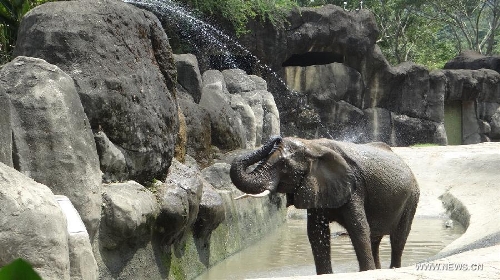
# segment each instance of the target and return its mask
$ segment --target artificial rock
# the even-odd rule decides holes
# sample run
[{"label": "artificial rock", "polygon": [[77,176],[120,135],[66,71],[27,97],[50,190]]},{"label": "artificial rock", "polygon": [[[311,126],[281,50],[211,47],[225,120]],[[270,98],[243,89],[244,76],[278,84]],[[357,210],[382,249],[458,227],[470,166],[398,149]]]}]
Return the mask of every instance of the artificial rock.
[{"label": "artificial rock", "polygon": [[178,84],[182,86],[188,93],[190,93],[195,103],[199,103],[201,95],[202,78],[200,72],[197,59],[193,54],[174,54],[173,57],[175,61],[176,65],[177,73],[177,80]]},{"label": "artificial rock", "polygon": [[73,80],[90,123],[91,128],[95,131],[102,130],[113,143],[121,148],[126,160],[129,174],[127,178],[142,182],[146,182],[152,178],[163,179],[174,154],[174,147],[178,130],[178,115],[175,97],[176,67],[167,37],[158,20],[153,14],[120,1],[106,0],[99,1],[83,0],[74,1],[50,2],[32,9],[23,19],[19,28],[19,34],[14,54],[41,58],[65,71]]},{"label": "artificial rock", "polygon": [[200,102],[200,106],[208,112],[211,120],[212,144],[224,150],[233,150],[241,147],[244,142],[244,133],[239,115],[231,108],[229,95],[223,75],[218,71],[214,70],[210,70],[203,73],[203,79],[202,94]]},{"label": "artificial rock", "polygon": [[193,100],[192,96],[183,89],[178,89],[178,101],[179,107],[184,116],[186,125],[186,154],[196,159],[201,166],[206,166],[210,164],[212,159],[212,140],[211,119],[209,113],[202,107]]},{"label": "artificial rock", "polygon": [[13,136],[12,148],[10,152],[13,156],[13,166],[20,172],[49,187],[56,194],[66,195],[73,203],[83,219],[91,238],[95,235],[101,215],[101,200],[100,196],[101,176],[95,143],[88,120],[72,79],[58,67],[40,59],[19,56],[12,61],[4,65],[0,71],[1,86],[5,88],[11,104],[11,124],[6,133]]},{"label": "artificial rock", "polygon": [[451,60],[444,65],[444,69],[469,69],[473,70],[482,69],[490,69],[500,73],[500,57],[496,56],[486,56],[471,50],[466,50],[461,53]]},{"label": "artificial rock", "polygon": [[170,168],[167,178],[164,183],[160,183],[155,187],[157,191],[156,195],[158,199],[160,207],[160,211],[156,221],[156,226],[162,236],[162,244],[169,245],[183,240],[196,220],[198,215],[203,189],[203,184],[197,170],[181,163],[174,159]]},{"label": "artificial rock", "polygon": [[95,139],[97,152],[99,156],[100,167],[102,172],[102,178],[104,183],[116,182],[117,181],[122,181],[126,179],[128,175],[127,166],[125,157],[122,152],[117,146],[112,143],[103,131],[99,131],[93,134]]},{"label": "artificial rock", "polygon": [[19,258],[23,258],[31,264],[43,279],[70,279],[70,267],[67,225],[66,219],[55,199],[53,193],[48,187],[36,182],[4,164],[0,162],[0,210],[0,257],[0,268]]},{"label": "artificial rock", "polygon": [[[422,142],[446,145],[448,136],[443,126],[447,102],[456,101],[463,102],[464,110],[470,116],[463,116],[468,120],[462,123],[460,143],[476,143],[490,138],[487,133],[478,133],[477,126],[482,121],[488,122],[493,114],[489,113],[484,119],[471,120],[467,101],[474,101],[478,108],[484,107],[481,103],[499,103],[500,93],[498,86],[498,57],[485,57],[481,55],[466,53],[449,62],[444,70],[430,71],[423,67],[409,62],[393,66],[387,62],[376,43],[378,31],[375,19],[368,9],[350,11],[331,5],[326,5],[319,8],[298,8],[288,13],[286,28],[278,28],[268,23],[251,21],[248,26],[250,31],[241,37],[241,44],[278,74],[277,78],[270,75],[265,76],[276,99],[281,119],[281,129],[284,135],[312,138],[323,137],[360,142],[365,142],[381,139],[391,145],[409,145]],[[387,110],[396,117],[397,122],[391,123],[381,118],[382,123],[373,115],[351,114],[337,114],[340,100],[370,114],[380,109]],[[412,129],[425,128],[418,136],[407,132]],[[282,84],[287,84],[292,91],[285,89]],[[363,137],[351,138],[351,134]]]},{"label": "artificial rock", "polygon": [[159,207],[154,194],[148,189],[136,182],[132,181],[127,182],[106,184],[103,187],[103,218],[100,229],[100,244],[108,250],[115,249],[120,246],[124,242],[133,243],[137,243],[149,238],[154,221],[159,213]]},{"label": "artificial rock", "polygon": [[269,137],[280,133],[279,120],[279,113],[273,95],[265,89],[268,85],[260,78],[250,75],[239,69],[231,69],[220,72],[216,70],[208,70],[203,75],[203,81],[202,96],[200,104],[209,114],[211,119],[212,141],[213,145],[218,147],[225,151],[241,148],[252,148],[258,146]]}]

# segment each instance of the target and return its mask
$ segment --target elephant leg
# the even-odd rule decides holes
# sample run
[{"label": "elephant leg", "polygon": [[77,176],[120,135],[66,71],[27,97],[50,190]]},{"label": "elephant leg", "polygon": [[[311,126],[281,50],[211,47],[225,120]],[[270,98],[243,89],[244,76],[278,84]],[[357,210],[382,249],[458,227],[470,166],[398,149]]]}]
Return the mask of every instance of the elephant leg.
[{"label": "elephant leg", "polygon": [[364,204],[361,199],[355,198],[353,193],[353,199],[342,207],[342,213],[344,225],[351,239],[359,264],[360,271],[364,271],[374,269],[376,268],[372,251],[369,225],[364,210]]},{"label": "elephant leg", "polygon": [[391,261],[390,268],[397,268],[401,267],[401,260],[404,248],[408,237],[415,212],[415,209],[404,211],[404,212],[400,220],[396,229],[390,234],[391,252]]},{"label": "elephant leg", "polygon": [[379,256],[379,247],[381,242],[382,236],[378,236],[380,237],[372,237],[371,241],[371,245],[372,253],[375,265],[376,268],[378,269],[382,268],[381,267]]},{"label": "elephant leg", "polygon": [[329,274],[333,273],[331,263],[331,255],[330,234],[329,221],[326,215],[326,211],[322,209],[308,209],[307,228],[308,237],[310,242],[314,259],[317,274]]}]

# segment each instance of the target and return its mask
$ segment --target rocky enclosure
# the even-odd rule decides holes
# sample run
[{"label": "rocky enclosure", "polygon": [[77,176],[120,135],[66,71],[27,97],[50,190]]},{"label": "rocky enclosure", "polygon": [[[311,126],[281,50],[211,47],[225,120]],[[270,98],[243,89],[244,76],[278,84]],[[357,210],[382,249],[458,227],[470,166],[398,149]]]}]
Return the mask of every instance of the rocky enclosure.
[{"label": "rocky enclosure", "polygon": [[[275,79],[267,80],[239,69],[209,69],[205,63],[209,59],[191,54],[173,54],[168,39],[158,19],[151,13],[117,0],[48,2],[27,13],[21,24],[14,59],[0,69],[0,131],[0,232],[0,258],[0,267],[18,257],[28,259],[45,279],[177,279],[192,278],[215,263],[236,252],[284,221],[285,203],[280,195],[261,200],[233,201],[235,189],[229,180],[228,163],[242,149],[254,149],[273,135],[312,137],[328,136],[355,141],[379,140],[395,145],[429,142],[443,144],[447,143],[446,118],[447,103],[460,102],[463,143],[472,143],[500,138],[500,99],[497,68],[468,70],[449,69],[430,72],[422,67],[409,63],[397,66],[388,65],[375,44],[376,25],[369,11],[348,13],[334,6],[291,12],[289,19],[292,28],[279,31],[268,25],[252,24],[252,32],[242,39],[249,49],[275,70],[295,91],[281,91]],[[73,231],[71,223],[80,221],[58,205],[54,195],[64,195],[73,203],[84,225]]]},{"label": "rocky enclosure", "polygon": [[[18,257],[23,257],[33,264],[44,279],[125,279],[192,278],[208,267],[246,246],[263,233],[261,228],[252,228],[247,225],[259,223],[270,230],[283,222],[284,203],[280,200],[234,204],[232,197],[227,163],[219,163],[217,171],[203,172],[203,168],[210,168],[225,152],[243,148],[254,148],[271,135],[279,133],[279,115],[272,95],[263,79],[236,69],[223,71],[212,70],[200,73],[196,56],[190,55],[173,55],[164,31],[153,14],[120,1],[83,1],[47,3],[32,10],[23,19],[15,52],[16,58],[0,70],[0,127],[4,132],[0,138],[0,167],[2,174],[0,203],[3,218],[0,229],[2,240],[0,258],[0,267]],[[66,232],[66,217],[57,206],[54,194],[68,196],[84,222],[83,232]],[[252,211],[262,212],[261,216],[249,215]],[[210,242],[213,231],[218,241]],[[22,246],[22,239],[34,240],[29,242]]]},{"label": "rocky enclosure", "polygon": [[[498,58],[464,54],[448,64],[446,69],[430,71],[424,67],[409,62],[394,66],[387,62],[376,43],[378,31],[374,16],[367,10],[347,11],[332,4],[320,7],[295,9],[288,14],[286,28],[277,28],[268,22],[256,21],[248,23],[249,32],[238,39],[248,52],[241,50],[235,56],[224,59],[224,53],[212,54],[205,48],[197,49],[203,70],[214,66],[227,67],[213,61],[236,60],[235,64],[244,66],[249,71],[265,77],[274,96],[280,113],[281,130],[284,135],[311,138],[324,137],[357,142],[382,141],[394,146],[406,146],[418,143],[455,144],[466,144],[500,140],[498,130],[500,110],[500,95]],[[163,21],[166,30],[182,33],[178,25]]]}]

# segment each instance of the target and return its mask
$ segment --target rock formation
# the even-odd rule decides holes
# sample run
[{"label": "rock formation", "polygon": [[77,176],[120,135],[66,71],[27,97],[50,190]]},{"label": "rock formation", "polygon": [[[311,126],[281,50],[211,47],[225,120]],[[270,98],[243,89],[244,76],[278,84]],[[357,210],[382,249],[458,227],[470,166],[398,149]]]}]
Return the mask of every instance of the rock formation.
[{"label": "rock formation", "polygon": [[468,69],[472,70],[485,69],[490,69],[500,73],[500,57],[494,56],[489,57],[470,50],[466,50],[468,51],[464,51],[451,60],[445,64],[444,69]]},{"label": "rock formation", "polygon": [[95,144],[88,120],[76,91],[73,80],[57,66],[52,65],[41,59],[22,57],[18,57],[0,69],[0,86],[4,88],[10,101],[10,125],[6,126],[4,131],[5,135],[12,137],[9,154],[12,155],[12,166],[19,171],[39,182],[49,186],[54,193],[68,196],[73,202],[83,219],[92,238],[95,234],[98,226],[101,214],[101,200],[100,196],[101,178]]},{"label": "rock formation", "polygon": [[[18,256],[24,256],[46,279],[95,279],[128,278],[133,279],[168,278],[170,274],[189,267],[185,274],[192,278],[208,267],[239,250],[261,234],[261,229],[240,231],[230,236],[226,231],[244,220],[226,220],[226,210],[247,212],[256,207],[268,207],[263,203],[234,209],[231,193],[207,182],[198,169],[213,164],[214,158],[227,150],[258,145],[267,132],[279,134],[279,115],[271,93],[267,92],[265,80],[238,72],[244,81],[235,80],[230,83],[235,89],[243,89],[251,83],[252,90],[245,99],[238,90],[230,93],[225,89],[224,74],[216,70],[221,91],[215,93],[228,102],[222,104],[236,124],[241,124],[241,115],[232,103],[232,98],[240,98],[253,119],[244,127],[218,123],[217,112],[202,102],[203,86],[214,81],[203,81],[195,55],[173,55],[166,36],[157,19],[150,13],[116,0],[92,1],[83,0],[42,4],[28,13],[21,24],[15,59],[0,69],[0,128],[5,132],[0,135],[0,161],[24,174],[14,181],[2,175],[1,190],[10,192],[6,199],[16,193],[14,189],[30,187],[29,177],[48,186],[50,191],[34,201],[30,193],[20,192],[28,217],[23,217],[19,225],[4,219],[0,229],[0,234],[8,233],[3,242],[13,244],[8,252],[0,251],[0,260],[7,262]],[[52,223],[38,229],[38,221],[32,221],[42,253],[52,259],[40,265],[41,256],[31,258],[19,241],[23,234],[9,234],[9,228],[24,230],[24,222],[48,213],[37,202],[41,199],[54,208],[50,215]],[[67,196],[85,223],[88,234],[74,233],[66,229],[64,215],[60,215],[52,193]],[[165,259],[182,258],[187,241],[201,247],[185,254],[200,255],[195,269],[189,264],[165,263]],[[225,142],[224,138],[214,133],[218,129],[241,132],[253,129],[253,135],[239,133],[233,142]],[[262,220],[268,222],[268,214],[282,221],[282,204],[264,209]],[[220,243],[210,241],[210,235],[223,223],[228,223],[217,233]],[[4,217],[10,217],[19,210],[3,207]],[[231,238],[232,245],[224,249],[225,238]],[[216,247],[217,253],[211,253],[210,247]],[[52,234],[65,240],[62,244]],[[55,248],[45,248],[48,241]],[[174,146],[178,160],[173,158]]]},{"label": "rock formation", "polygon": [[124,243],[139,243],[144,241],[143,239],[150,234],[153,223],[159,212],[159,207],[154,194],[143,186],[133,181],[107,184],[103,187],[103,219],[101,223],[100,240],[100,245],[109,250],[119,248]]},{"label": "rock formation", "polygon": [[0,249],[0,268],[16,259],[22,257],[35,267],[43,279],[70,279],[67,223],[64,215],[54,198],[52,192],[49,188],[30,179],[7,165],[0,163],[0,205]]},{"label": "rock formation", "polygon": [[18,39],[14,55],[20,55],[41,58],[59,67],[73,79],[93,132],[103,131],[109,139],[123,154],[127,163],[128,178],[143,183],[152,178],[164,179],[173,154],[178,127],[177,103],[175,99],[176,70],[168,40],[156,17],[150,13],[117,1],[85,1],[53,2],[39,6],[29,12],[20,25]]},{"label": "rock formation", "polygon": [[[59,255],[41,266],[37,258],[26,257],[46,279],[147,278],[169,278],[172,273],[181,273],[192,278],[208,267],[241,249],[262,233],[261,229],[246,228],[237,224],[246,223],[243,219],[233,219],[257,208],[262,215],[257,218],[270,229],[282,221],[284,204],[266,201],[235,207],[231,192],[222,186],[231,185],[228,177],[217,186],[208,182],[215,180],[203,175],[199,169],[209,166],[226,151],[259,145],[272,134],[279,134],[279,112],[264,80],[237,70],[200,72],[196,57],[188,54],[173,55],[159,22],[152,14],[120,1],[110,0],[97,1],[79,1],[48,3],[31,10],[22,21],[15,53],[17,57],[0,69],[0,130],[0,161],[50,188],[43,200],[51,200],[56,208],[51,214],[53,218],[40,230],[39,246],[51,241]],[[64,216],[54,217],[59,211],[53,194],[67,196],[85,222],[86,234],[73,233],[65,228]],[[17,254],[24,254],[23,248],[15,239],[23,238],[23,234],[13,234],[9,240],[15,245],[0,244],[0,259],[8,262]],[[24,188],[29,184],[17,180],[0,182],[1,188],[15,194],[15,188]],[[0,234],[10,228],[26,231],[22,223],[18,226],[5,219],[0,228]],[[66,242],[60,244],[44,235],[49,228]],[[182,263],[184,254],[198,256],[198,263]],[[46,212],[36,204],[31,215],[36,218]],[[18,212],[12,208],[2,208],[6,218]],[[21,201],[33,200],[29,193],[19,192]],[[211,95],[220,97],[220,102],[214,102]],[[217,242],[210,241],[214,231]],[[7,245],[12,254],[5,256]],[[186,250],[187,243],[196,250]],[[178,160],[173,158],[174,146]],[[79,220],[68,215],[70,221]]]},{"label": "rock formation", "polygon": [[[330,4],[319,8],[302,8],[291,12],[287,17],[289,24],[282,30],[268,23],[252,22],[248,25],[250,32],[241,38],[242,44],[281,77],[294,92],[273,90],[281,116],[281,128],[284,135],[295,135],[308,138],[325,137],[360,142],[378,140],[398,147],[419,143],[447,144],[448,135],[458,128],[459,143],[476,143],[498,138],[496,132],[489,132],[487,126],[497,127],[494,116],[500,96],[498,85],[498,73],[481,70],[441,70],[429,71],[423,67],[410,63],[392,66],[384,58],[375,42],[378,35],[378,30],[373,16],[368,10],[346,11]],[[473,69],[486,68],[497,70],[498,58],[472,57],[463,58],[459,57],[444,68],[464,68]],[[279,80],[269,79],[271,88],[282,88]],[[461,107],[462,113],[455,115],[447,113],[455,108]],[[457,118],[461,127],[457,128],[449,126]]]},{"label": "rock formation", "polygon": [[280,134],[279,113],[273,95],[267,91],[267,84],[265,80],[253,75],[248,75],[240,69],[230,69],[222,71],[214,70],[209,70],[200,75],[197,58],[192,55],[174,55],[178,69],[178,95],[179,107],[186,119],[187,139],[187,154],[193,157],[203,166],[208,165],[215,152],[213,146],[225,152],[241,148],[253,148],[259,145],[271,136]]}]

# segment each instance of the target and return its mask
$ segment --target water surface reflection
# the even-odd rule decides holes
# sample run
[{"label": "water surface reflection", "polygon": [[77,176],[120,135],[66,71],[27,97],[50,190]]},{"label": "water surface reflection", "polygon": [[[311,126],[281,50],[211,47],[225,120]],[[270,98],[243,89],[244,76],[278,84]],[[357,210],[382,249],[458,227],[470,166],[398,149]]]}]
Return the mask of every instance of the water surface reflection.
[{"label": "water surface reflection", "polygon": [[[305,220],[289,220],[284,226],[254,245],[230,257],[200,276],[197,280],[243,279],[252,278],[315,275],[315,268],[309,243],[307,237]],[[402,265],[407,266],[431,257],[462,234],[464,230],[462,226],[455,222],[453,228],[445,228],[445,220],[436,218],[416,218],[413,225],[403,256]],[[343,232],[342,228],[335,223],[331,225],[332,235],[332,264],[334,273],[358,271],[358,264],[349,237],[334,235],[338,232]],[[387,268],[390,263],[390,246],[389,237],[385,236],[380,246],[380,256],[382,268]]]}]

